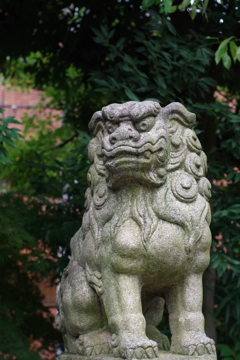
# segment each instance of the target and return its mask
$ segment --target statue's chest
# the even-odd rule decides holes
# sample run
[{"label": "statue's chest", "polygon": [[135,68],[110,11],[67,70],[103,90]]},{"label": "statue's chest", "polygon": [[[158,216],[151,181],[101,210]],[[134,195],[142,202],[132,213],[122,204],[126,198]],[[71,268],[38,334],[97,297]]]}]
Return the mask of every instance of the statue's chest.
[{"label": "statue's chest", "polygon": [[112,264],[116,271],[127,273],[145,274],[143,276],[165,276],[167,270],[168,276],[174,276],[179,270],[179,268],[184,268],[186,261],[186,253],[184,248],[185,232],[180,226],[159,220],[152,231],[143,233],[140,224],[137,224],[132,218],[122,224],[118,231],[103,248],[102,256],[106,259],[107,262]]},{"label": "statue's chest", "polygon": [[187,264],[187,257],[184,245],[186,240],[186,233],[180,226],[160,220],[159,221],[157,227],[146,245],[146,249],[148,260],[147,265],[146,272],[150,274],[152,273],[164,278],[168,277],[169,278],[177,276],[179,270],[183,271]]}]

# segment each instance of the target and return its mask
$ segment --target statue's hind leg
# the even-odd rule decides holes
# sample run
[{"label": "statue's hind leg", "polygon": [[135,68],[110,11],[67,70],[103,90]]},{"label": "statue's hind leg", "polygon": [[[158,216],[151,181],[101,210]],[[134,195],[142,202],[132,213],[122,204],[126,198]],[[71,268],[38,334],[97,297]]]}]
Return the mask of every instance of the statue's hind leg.
[{"label": "statue's hind leg", "polygon": [[163,298],[159,297],[155,297],[148,308],[144,313],[144,314],[146,321],[146,334],[149,339],[154,341],[158,344],[158,348],[161,350],[169,350],[170,348],[170,344],[167,336],[161,333],[157,328],[162,319],[164,307],[165,302]]},{"label": "statue's hind leg", "polygon": [[104,326],[104,317],[101,309],[101,305],[98,296],[89,284],[86,275],[85,268],[77,263],[77,261],[71,260],[63,275],[60,288],[57,297],[57,303],[59,311],[56,320],[56,326],[63,334],[65,348],[65,352],[88,355],[103,352],[107,353],[110,351],[111,335]]}]

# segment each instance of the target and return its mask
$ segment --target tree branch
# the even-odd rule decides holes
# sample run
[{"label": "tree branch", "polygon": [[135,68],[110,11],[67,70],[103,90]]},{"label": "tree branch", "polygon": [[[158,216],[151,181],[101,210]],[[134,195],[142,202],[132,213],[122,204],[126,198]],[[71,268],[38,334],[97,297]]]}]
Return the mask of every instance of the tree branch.
[{"label": "tree branch", "polygon": [[73,140],[78,134],[76,131],[72,136],[59,144],[53,147],[48,149],[41,152],[40,155],[41,155],[49,151],[55,150],[65,146],[65,145]]}]

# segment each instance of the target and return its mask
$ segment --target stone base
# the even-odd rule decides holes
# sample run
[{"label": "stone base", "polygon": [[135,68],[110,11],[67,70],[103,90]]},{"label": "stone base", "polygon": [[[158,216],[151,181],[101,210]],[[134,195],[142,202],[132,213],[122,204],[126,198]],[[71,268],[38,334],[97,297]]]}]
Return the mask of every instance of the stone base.
[{"label": "stone base", "polygon": [[[214,355],[190,356],[174,354],[169,352],[163,351],[159,351],[159,355],[158,358],[151,359],[154,360],[217,360],[217,357]],[[121,358],[116,358],[111,355],[102,355],[90,356],[71,354],[62,354],[56,359],[59,360],[124,360]]]}]

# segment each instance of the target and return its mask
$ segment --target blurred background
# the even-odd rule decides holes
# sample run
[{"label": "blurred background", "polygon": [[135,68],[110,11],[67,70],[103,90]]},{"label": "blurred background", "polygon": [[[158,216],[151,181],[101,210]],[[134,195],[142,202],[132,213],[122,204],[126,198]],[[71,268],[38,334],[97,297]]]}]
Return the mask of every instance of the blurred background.
[{"label": "blurred background", "polygon": [[[90,137],[87,126],[93,113],[111,102],[154,100],[164,106],[173,101],[180,102],[197,115],[196,131],[208,157],[209,166],[208,177],[212,184],[212,234],[211,263],[204,275],[204,300],[203,309],[206,320],[206,333],[217,342],[219,360],[240,360],[240,114],[240,5],[238,0],[75,0],[0,0],[0,234],[0,359],[23,360],[55,359],[62,350],[61,334],[55,330],[54,321],[56,310],[55,296],[61,274],[69,260],[69,240],[80,227],[84,208],[84,194],[87,186],[86,173],[88,168],[87,147]],[[166,313],[161,328],[169,335]]]}]

